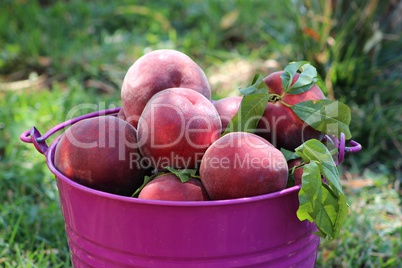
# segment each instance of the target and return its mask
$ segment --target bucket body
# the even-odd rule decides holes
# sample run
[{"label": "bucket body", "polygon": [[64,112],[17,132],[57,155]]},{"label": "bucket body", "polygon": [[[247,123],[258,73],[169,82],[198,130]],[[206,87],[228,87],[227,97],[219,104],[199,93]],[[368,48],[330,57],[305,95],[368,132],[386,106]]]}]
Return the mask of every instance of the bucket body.
[{"label": "bucket body", "polygon": [[91,189],[74,182],[57,171],[54,165],[54,154],[58,139],[55,139],[47,153],[47,165],[56,177],[70,250],[74,268],[86,267],[219,267],[314,267],[320,238],[313,233],[316,229],[315,225],[307,221],[300,222],[297,217],[299,185],[279,192],[253,197],[228,200],[183,202],[179,201],[167,201],[145,200],[115,195]]}]

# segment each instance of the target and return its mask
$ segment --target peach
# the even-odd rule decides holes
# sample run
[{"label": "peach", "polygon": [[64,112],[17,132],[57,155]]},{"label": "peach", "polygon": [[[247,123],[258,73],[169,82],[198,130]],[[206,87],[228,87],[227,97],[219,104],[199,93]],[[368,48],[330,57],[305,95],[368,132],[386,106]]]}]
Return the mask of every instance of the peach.
[{"label": "peach", "polygon": [[228,199],[255,196],[269,193],[281,190],[285,188],[287,184],[288,174],[288,168],[286,160],[282,153],[266,140],[252,133],[240,132],[232,132],[225,135],[213,143],[206,151],[202,159],[200,169],[200,178],[211,199]]},{"label": "peach", "polygon": [[126,121],[126,117],[124,113],[124,110],[122,109],[120,109],[117,115],[116,116],[116,117]]},{"label": "peach", "polygon": [[213,103],[219,114],[221,119],[222,127],[222,132],[223,130],[224,132],[227,127],[229,122],[230,122],[237,112],[240,106],[241,100],[242,102],[242,97],[238,96],[228,96],[230,97],[223,98],[218,100],[214,102]]},{"label": "peach", "polygon": [[[288,107],[279,101],[275,102],[268,102],[266,108],[262,117],[258,124],[256,132],[257,134],[271,142],[276,148],[284,148],[292,151],[304,142],[310,139],[322,139],[323,135],[322,133],[314,129],[303,121]],[[325,97],[319,86],[315,85],[310,89],[300,94],[284,94],[282,101],[290,105],[294,105],[301,102],[309,100],[318,100],[326,98]],[[274,94],[282,95],[283,93],[282,81],[280,77],[283,71],[279,71],[271,74],[264,78],[264,81],[268,88],[269,93]],[[296,74],[293,79],[292,83],[295,83],[300,74]]]},{"label": "peach", "polygon": [[138,123],[137,137],[140,151],[144,158],[149,160],[151,166],[161,169],[167,166],[178,169],[183,168],[196,168],[206,149],[216,140],[220,137],[221,129],[221,123],[219,115],[214,106],[206,97],[194,90],[185,88],[170,88],[159,92],[152,97],[145,107]]},{"label": "peach", "polygon": [[145,172],[138,164],[133,162],[133,159],[140,159],[138,148],[136,146],[136,130],[130,124],[123,120],[113,116],[100,116],[102,117],[91,118],[80,121],[74,124],[65,131],[58,143],[56,148],[54,162],[56,168],[67,177],[85,186],[102,191],[120,195],[130,195],[142,184]]},{"label": "peach", "polygon": [[179,51],[167,49],[162,49],[147,53],[138,59],[128,70],[123,81],[121,92],[122,107],[129,123],[136,127],[140,116],[145,106],[151,97],[158,92],[167,88],[178,87],[190,88],[200,93],[210,100],[211,96],[211,91],[209,83],[204,72],[190,57]]},{"label": "peach", "polygon": [[171,173],[167,173],[169,174],[164,174],[157,177],[147,184],[141,191],[138,197],[140,199],[164,200],[169,201],[205,201],[210,199],[203,185],[198,179],[192,178],[188,181],[183,183],[177,176]]},{"label": "peach", "polygon": [[[302,181],[303,169],[302,167],[297,167],[299,168],[295,168],[293,175],[294,183],[296,185],[301,184]],[[293,159],[288,161],[288,167],[290,171],[293,167],[294,167],[300,164],[301,162],[301,158],[296,158],[298,159]]]}]

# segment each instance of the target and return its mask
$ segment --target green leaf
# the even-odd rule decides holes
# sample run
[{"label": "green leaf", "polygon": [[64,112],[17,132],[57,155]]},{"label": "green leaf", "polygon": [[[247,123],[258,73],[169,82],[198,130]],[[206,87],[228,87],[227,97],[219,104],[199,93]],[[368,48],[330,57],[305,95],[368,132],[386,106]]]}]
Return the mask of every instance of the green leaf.
[{"label": "green leaf", "polygon": [[315,161],[319,163],[320,173],[325,177],[332,187],[336,188],[338,192],[342,193],[342,187],[340,181],[340,176],[338,170],[331,154],[323,143],[316,139],[312,139],[307,141],[295,149],[296,153],[301,156],[304,162]]},{"label": "green leaf", "polygon": [[290,107],[295,113],[298,117],[310,126],[319,131],[326,134],[331,135],[335,135],[339,138],[342,131],[345,135],[346,140],[351,138],[351,133],[349,127],[351,119],[351,114],[350,110],[348,106],[338,101],[334,101],[326,99],[321,100],[313,101],[312,100],[301,102]]},{"label": "green leaf", "polygon": [[[329,186],[323,183],[323,187],[322,190],[324,194],[323,205],[325,211],[329,218],[331,222],[332,226],[326,227],[326,234],[331,238],[336,238],[339,234],[340,230],[344,223],[348,214],[348,207],[345,195],[341,194],[337,197],[331,194],[331,190],[330,190]],[[321,225],[322,227],[322,222]]]},{"label": "green leaf", "polygon": [[228,125],[225,131],[222,135],[223,136],[231,132],[254,132],[260,119],[263,114],[270,96],[267,92],[262,94],[253,94],[247,95],[243,97],[239,108],[237,112]]},{"label": "green leaf", "polygon": [[283,72],[280,77],[282,81],[282,84],[283,90],[285,93],[290,89],[293,78],[295,74],[296,74],[300,67],[309,63],[306,61],[301,61],[297,62],[292,62],[285,67]]},{"label": "green leaf", "polygon": [[317,72],[315,67],[308,63],[306,63],[300,67],[301,71],[301,72],[296,82],[292,85],[290,87],[286,92],[286,93],[291,94],[299,94],[309,90],[311,87],[315,85],[318,80],[317,76]]},{"label": "green leaf", "polygon": [[348,209],[349,207],[347,203],[346,196],[343,194],[342,193],[339,197],[338,204],[338,211],[336,220],[334,224],[334,237],[336,237],[339,235],[341,227],[342,227],[347,217],[348,213]]},{"label": "green leaf", "polygon": [[299,208],[297,212],[297,216],[301,221],[306,219],[312,222],[317,218],[318,209],[321,205],[322,194],[320,188],[321,190],[321,177],[318,165],[313,161],[303,166],[302,186],[299,192]]},{"label": "green leaf", "polygon": [[196,175],[197,171],[197,169],[175,169],[171,167],[166,167],[165,169],[177,176],[183,183],[187,182],[192,178],[198,178],[200,177]]},{"label": "green leaf", "polygon": [[263,80],[264,77],[260,74],[255,74],[252,81],[251,85],[245,88],[241,89],[239,89],[240,93],[244,95],[244,96],[252,94],[261,94],[269,92],[267,86]]},{"label": "green leaf", "polygon": [[318,207],[317,216],[315,220],[317,226],[320,226],[320,231],[325,235],[331,238],[335,237],[335,221],[337,217],[338,213],[338,201],[331,195],[326,187],[322,184],[320,189],[322,198],[321,201],[321,206]]},{"label": "green leaf", "polygon": [[[319,232],[317,234],[322,237],[336,238],[339,234],[340,229],[346,219],[348,212],[347,202],[342,190],[339,173],[329,151],[323,143],[317,140],[313,139],[304,143],[295,150],[297,154],[301,157],[306,164],[303,167],[302,186],[299,192],[299,208],[296,214],[300,220],[308,220],[311,222],[315,222]],[[328,184],[321,181],[322,176],[326,177]]]},{"label": "green leaf", "polygon": [[288,161],[299,158],[301,157],[296,153],[293,151],[288,150],[283,148],[280,148],[280,150],[285,157],[286,161]]}]

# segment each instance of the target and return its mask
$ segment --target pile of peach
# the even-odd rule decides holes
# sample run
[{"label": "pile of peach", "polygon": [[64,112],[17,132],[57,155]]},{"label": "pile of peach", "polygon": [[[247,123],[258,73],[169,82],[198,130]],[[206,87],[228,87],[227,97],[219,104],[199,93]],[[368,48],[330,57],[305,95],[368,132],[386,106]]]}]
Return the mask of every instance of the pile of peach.
[{"label": "pile of peach", "polygon": [[[229,123],[237,113],[242,101],[242,97],[228,97],[217,100],[211,100],[211,89],[205,73],[190,57],[178,51],[165,49],[149,52],[140,58],[128,69],[121,88],[121,110],[117,116],[108,115],[82,120],[67,129],[57,144],[54,161],[57,169],[67,177],[85,186],[110,193],[147,199],[189,201],[229,199],[260,195],[282,190],[287,187],[291,168],[280,149],[292,151],[305,141],[313,138],[321,139],[324,135],[303,122],[286,104],[295,104],[302,101],[325,99],[322,92],[316,84],[308,90],[299,94],[284,94],[281,75],[284,71],[271,73],[263,79],[267,92],[281,95],[283,101],[267,102],[265,111],[253,131],[231,131]],[[294,75],[293,84],[299,75]],[[300,183],[300,179],[295,178],[296,183]]]}]

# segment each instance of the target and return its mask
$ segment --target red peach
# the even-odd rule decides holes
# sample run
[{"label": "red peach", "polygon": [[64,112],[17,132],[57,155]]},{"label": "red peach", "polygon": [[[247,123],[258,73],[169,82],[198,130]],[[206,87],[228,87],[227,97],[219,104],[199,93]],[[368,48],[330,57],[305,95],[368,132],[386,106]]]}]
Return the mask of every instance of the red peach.
[{"label": "red peach", "polygon": [[136,146],[137,141],[135,128],[125,121],[113,116],[100,116],[102,117],[91,118],[80,121],[74,124],[65,131],[58,143],[56,148],[54,162],[56,168],[67,177],[81,184],[94,189],[120,195],[130,195],[142,184],[145,172],[137,163],[133,163],[132,159],[140,159],[139,152]]},{"label": "red peach", "polygon": [[[301,184],[302,181],[303,169],[302,167],[299,167],[295,169],[293,175],[295,185]],[[290,171],[293,167],[294,167],[300,164],[301,162],[301,158],[296,158],[298,159],[293,159],[288,161],[288,167]]]},{"label": "red peach", "polygon": [[240,132],[233,132],[225,135],[213,143],[206,151],[202,159],[200,169],[200,178],[211,199],[228,199],[255,196],[269,193],[281,190],[286,187],[288,176],[288,168],[286,160],[283,154],[266,140],[252,133]]},{"label": "red peach", "polygon": [[126,115],[125,117],[124,110],[122,109],[120,109],[116,117],[122,119],[122,120],[126,120]]},{"label": "red peach", "polygon": [[213,103],[219,114],[221,119],[222,126],[222,130],[223,132],[227,128],[228,124],[233,118],[237,112],[240,106],[241,100],[242,102],[242,97],[238,96],[232,96],[224,98],[218,100]]},{"label": "red peach", "polygon": [[203,185],[198,179],[192,178],[188,181],[183,183],[177,176],[171,173],[167,173],[169,174],[164,174],[157,177],[147,184],[141,191],[138,198],[143,199],[161,200],[172,201],[205,201],[210,199]]},{"label": "red peach", "polygon": [[153,96],[147,104],[139,120],[137,136],[140,150],[144,158],[149,160],[151,165],[161,170],[167,166],[179,169],[182,168],[196,168],[206,149],[216,140],[220,137],[221,129],[221,122],[218,113],[212,103],[205,97],[201,94],[193,90],[185,88],[171,88],[159,92]]},{"label": "red peach", "polygon": [[168,88],[179,87],[190,88],[200,93],[210,100],[211,94],[210,85],[204,72],[190,57],[179,51],[167,49],[162,49],[147,53],[138,59],[128,70],[124,78],[121,91],[122,107],[129,123],[136,127],[140,116],[146,104],[153,95],[160,91]]}]

